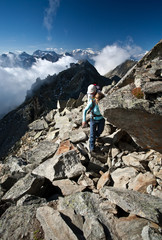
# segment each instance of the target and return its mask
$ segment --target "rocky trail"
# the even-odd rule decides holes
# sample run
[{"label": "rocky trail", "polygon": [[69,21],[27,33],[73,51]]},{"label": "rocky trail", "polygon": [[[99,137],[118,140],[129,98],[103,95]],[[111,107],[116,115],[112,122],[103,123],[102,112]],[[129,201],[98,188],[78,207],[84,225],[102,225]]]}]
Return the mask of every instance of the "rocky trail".
[{"label": "rocky trail", "polygon": [[[162,239],[162,175],[161,130],[162,113],[161,108],[161,83],[162,77],[158,70],[162,65],[162,41],[135,66],[131,73],[123,78],[116,86],[105,86],[102,90],[106,96],[99,104],[106,121],[105,128],[96,145],[96,155],[89,154],[89,125],[86,129],[81,127],[83,110],[87,102],[87,96],[83,94],[76,100],[71,98],[63,108],[59,103],[57,108],[51,110],[46,114],[30,123],[26,132],[13,147],[0,164],[0,240],[13,240],[22,239],[31,240],[35,239],[58,240],[68,239],[91,240],[133,240],[131,239],[142,240]],[[139,73],[144,79],[140,86],[146,97],[139,98],[132,94],[132,90],[139,85]],[[141,110],[146,119],[141,118],[139,114]],[[152,128],[155,123],[158,118],[159,124]],[[154,77],[154,81],[148,81]]]}]

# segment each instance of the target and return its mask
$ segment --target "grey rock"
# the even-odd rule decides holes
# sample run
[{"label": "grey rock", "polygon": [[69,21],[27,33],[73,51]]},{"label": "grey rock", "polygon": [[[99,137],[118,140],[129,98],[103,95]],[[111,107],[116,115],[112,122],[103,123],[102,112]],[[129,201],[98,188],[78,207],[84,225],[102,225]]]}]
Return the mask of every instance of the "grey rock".
[{"label": "grey rock", "polygon": [[76,177],[81,175],[82,172],[86,171],[86,169],[81,163],[79,156],[75,150],[71,150],[69,151],[59,155],[55,155],[53,158],[49,159],[43,163],[39,165],[36,169],[34,169],[32,173],[37,175],[46,177],[47,178],[52,182],[53,180],[57,180],[61,179],[70,178]]},{"label": "grey rock", "polygon": [[104,229],[102,225],[98,220],[97,218],[90,218],[92,219],[86,218],[83,226],[83,232],[86,239],[87,240],[105,240],[107,239],[105,235]]},{"label": "grey rock", "polygon": [[60,155],[57,162],[54,167],[54,179],[58,179],[66,177],[71,178],[76,177],[81,175],[81,173],[86,171],[86,168],[81,164],[80,159],[76,151],[74,150],[72,150],[68,152]]},{"label": "grey rock", "polygon": [[135,178],[138,172],[137,171],[137,170],[132,167],[128,167],[124,168],[119,168],[112,172],[111,175],[112,178],[114,182],[114,185],[112,186],[122,188],[127,188],[128,183],[133,179]]},{"label": "grey rock", "polygon": [[56,115],[56,110],[52,110],[48,113],[47,114],[45,117],[45,121],[46,120],[48,124],[49,121],[49,123],[53,122],[54,118],[55,113]]},{"label": "grey rock", "polygon": [[70,110],[71,109],[75,107],[76,101],[77,100],[71,98],[67,101],[66,106],[66,108]]},{"label": "grey rock", "polygon": [[16,205],[19,206],[24,206],[36,204],[42,204],[47,202],[45,198],[41,198],[37,196],[27,194],[25,195],[21,198],[18,200]]},{"label": "grey rock", "polygon": [[[108,212],[103,209],[103,210],[99,207],[101,202],[101,199],[100,199],[98,194],[96,194],[88,192],[85,192],[81,193],[77,193],[70,196],[68,196],[59,199],[58,208],[59,211],[62,211],[68,208],[70,208],[74,210],[76,214],[78,214],[85,217],[90,220],[91,219],[96,218],[105,225],[104,231],[108,239],[118,240],[117,239],[114,229],[113,231],[113,226],[114,220],[111,214],[111,217],[109,217]],[[88,231],[88,230],[89,229],[85,230]]]},{"label": "grey rock", "polygon": [[88,137],[87,136],[81,129],[73,131],[72,132],[70,136],[70,141],[74,143],[82,142],[83,140],[83,142],[87,140]]},{"label": "grey rock", "polygon": [[162,222],[162,202],[160,198],[141,193],[135,191],[127,190],[122,190],[117,188],[109,187],[105,187],[100,190],[100,194],[104,197],[109,199],[111,201],[119,206],[124,210],[132,214],[135,214],[139,216],[147,219],[159,224]]},{"label": "grey rock", "polygon": [[[111,123],[115,125],[115,126],[124,130],[131,136],[138,145],[145,149],[153,149],[161,153],[162,153],[162,115],[161,92],[161,84],[162,77],[160,73],[157,77],[156,72],[162,68],[161,54],[162,56],[162,41],[160,41],[152,50],[141,59],[129,74],[117,84],[118,90],[112,90],[110,94],[101,100],[99,105],[102,115]],[[140,98],[136,97],[132,92],[135,88],[139,88],[143,93]],[[152,68],[147,68],[148,64],[150,64]]]},{"label": "grey rock", "polygon": [[154,159],[151,161],[149,161],[148,165],[150,169],[156,177],[162,180],[162,154],[157,154],[159,153],[155,154]]},{"label": "grey rock", "polygon": [[82,174],[79,178],[77,182],[78,184],[86,187],[93,188],[94,188],[94,183],[92,179],[87,175],[89,174],[83,173]]},{"label": "grey rock", "polygon": [[39,205],[37,204],[31,204],[33,205],[20,206],[16,206],[8,208],[5,213],[1,216],[0,221],[0,239],[3,240],[13,239],[14,240],[21,239],[25,238],[23,239],[33,240],[34,238],[34,232],[39,230],[38,226],[35,226],[35,219],[36,209],[37,209]]},{"label": "grey rock", "polygon": [[145,219],[140,218],[134,215],[130,215],[132,216],[124,217],[120,217],[116,222],[115,227],[118,234],[119,239],[136,240],[142,240],[142,236],[141,236],[143,229],[147,225],[149,221]]},{"label": "grey rock", "polygon": [[83,229],[84,217],[79,214],[76,214],[74,210],[71,208],[67,208],[67,209],[60,211],[60,212],[62,216],[66,222],[71,228],[74,233],[75,233],[79,240],[85,240],[85,237],[83,235]]},{"label": "grey rock", "polygon": [[58,210],[60,211],[64,210],[69,207],[73,209],[76,213],[81,215],[84,216],[90,216],[88,217],[96,216],[97,214],[97,208],[96,208],[99,203],[99,196],[95,194],[88,192],[84,192],[82,193],[77,193],[70,196],[66,196],[65,198],[60,198],[59,201]]},{"label": "grey rock", "polygon": [[151,193],[152,195],[158,197],[162,199],[162,187],[161,186],[157,186],[157,188],[154,188],[152,192]]},{"label": "grey rock", "polygon": [[[149,104],[150,103],[143,99],[139,100],[132,99],[134,98],[130,95],[129,98],[123,90],[117,92],[112,96],[106,97],[101,101],[100,105],[100,109],[104,117],[106,117],[108,120],[119,128],[121,128],[130,134],[136,142],[139,145],[144,148],[151,148],[157,151],[161,152],[161,145],[160,145],[162,141],[161,136],[162,128],[161,130],[162,122],[162,117],[158,112],[160,108],[158,102],[156,108],[152,114],[150,111]],[[148,135],[148,129],[150,130]],[[129,114],[129,118],[127,117]],[[123,98],[122,96],[123,93]]]},{"label": "grey rock", "polygon": [[157,81],[155,82],[146,82],[144,86],[142,87],[142,91],[146,93],[144,94],[153,94],[162,92],[162,82],[161,81]]},{"label": "grey rock", "polygon": [[110,135],[102,137],[102,141],[105,143],[115,144],[119,142],[121,138],[125,135],[125,132],[120,129],[119,129]]},{"label": "grey rock", "polygon": [[35,121],[30,124],[29,125],[29,129],[31,130],[40,131],[48,128],[48,126],[47,122],[43,119],[39,119]]},{"label": "grey rock", "polygon": [[26,175],[25,171],[23,171],[23,165],[27,163],[23,160],[23,159],[11,156],[10,157],[6,159],[6,163],[0,166],[3,166],[1,167],[0,168],[0,181],[1,187],[2,187],[4,191],[8,191],[17,181]]},{"label": "grey rock", "polygon": [[36,217],[40,222],[44,231],[45,237],[45,239],[58,240],[66,239],[73,240],[78,240],[77,236],[74,233],[68,225],[64,220],[60,213],[52,208],[47,206],[44,206],[37,209]]},{"label": "grey rock", "polygon": [[76,100],[75,107],[78,107],[82,105],[83,103],[83,98],[85,94],[83,94],[82,91],[79,95],[78,99]]},{"label": "grey rock", "polygon": [[52,156],[53,156],[56,151],[58,147],[58,144],[50,141],[45,141],[47,140],[40,142],[38,146],[35,147],[31,150],[27,152],[25,156],[27,160],[28,163],[36,163],[38,165],[44,161]]},{"label": "grey rock", "polygon": [[137,169],[142,171],[146,169],[145,168],[144,166],[146,165],[147,166],[147,160],[146,162],[146,164],[143,164],[144,163],[145,163],[144,159],[145,155],[146,154],[139,154],[136,152],[132,152],[134,153],[131,153],[125,156],[122,156],[122,159],[125,165],[127,166],[131,166],[136,168]]},{"label": "grey rock", "polygon": [[150,225],[148,225],[144,227],[141,234],[143,240],[161,240],[162,236],[161,238],[161,233],[154,229],[150,227],[148,226]]},{"label": "grey rock", "polygon": [[45,178],[37,176],[32,175],[29,173],[23,178],[22,178],[14,184],[12,188],[10,188],[10,190],[6,192],[2,199],[2,200],[6,201],[9,200],[16,201],[18,200],[26,194],[37,195],[37,196],[41,196],[44,194],[44,190],[43,187],[46,181]]}]

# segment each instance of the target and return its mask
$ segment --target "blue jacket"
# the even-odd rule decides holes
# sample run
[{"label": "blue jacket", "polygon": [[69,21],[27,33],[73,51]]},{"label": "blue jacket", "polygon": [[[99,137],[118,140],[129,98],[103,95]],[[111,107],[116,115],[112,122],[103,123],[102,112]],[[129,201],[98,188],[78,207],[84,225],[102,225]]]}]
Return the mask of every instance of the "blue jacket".
[{"label": "blue jacket", "polygon": [[86,120],[86,115],[88,110],[93,107],[93,109],[91,111],[91,118],[93,117],[94,120],[99,120],[103,118],[103,117],[100,112],[98,104],[96,104],[94,99],[90,99],[86,107],[83,111],[83,122],[87,121]]}]

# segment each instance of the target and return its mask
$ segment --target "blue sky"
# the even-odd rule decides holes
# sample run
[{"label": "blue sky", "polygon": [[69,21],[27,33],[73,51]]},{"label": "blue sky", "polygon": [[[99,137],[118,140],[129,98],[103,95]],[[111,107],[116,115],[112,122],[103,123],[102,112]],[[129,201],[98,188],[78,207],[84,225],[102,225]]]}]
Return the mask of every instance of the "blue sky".
[{"label": "blue sky", "polygon": [[61,48],[68,51],[79,48],[83,49],[92,48],[96,50],[100,50],[108,45],[118,44],[120,45],[133,44],[140,47],[144,50],[150,50],[162,37],[162,19],[161,17],[162,1],[160,0],[90,0],[7,0],[0,0],[0,54],[6,52],[19,50],[31,53],[38,49],[44,50],[50,48],[59,50]]},{"label": "blue sky", "polygon": [[[55,50],[58,54],[61,51],[70,51],[76,49],[82,49],[91,48],[94,50],[100,50],[98,55],[94,59],[94,66],[102,76],[126,60],[132,58],[138,60],[162,38],[162,17],[161,19],[162,4],[162,0],[66,0],[0,0],[0,54],[8,52],[25,51],[30,54],[37,50]],[[35,82],[37,78],[44,79],[49,75],[57,74],[72,63],[77,61],[73,58],[67,56],[62,58],[57,63],[52,63],[48,61],[39,59],[30,69],[26,69],[15,67],[6,68],[0,65],[0,104],[0,117],[13,109],[23,102],[27,92]],[[11,61],[13,54],[9,54]]]}]

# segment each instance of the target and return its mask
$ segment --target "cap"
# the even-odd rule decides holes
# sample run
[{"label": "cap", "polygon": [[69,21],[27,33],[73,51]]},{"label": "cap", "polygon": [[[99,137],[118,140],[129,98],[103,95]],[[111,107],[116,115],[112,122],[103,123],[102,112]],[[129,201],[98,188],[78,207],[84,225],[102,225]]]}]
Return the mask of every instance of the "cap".
[{"label": "cap", "polygon": [[96,92],[96,86],[92,84],[88,86],[88,88],[87,93],[90,94],[94,92]]}]

